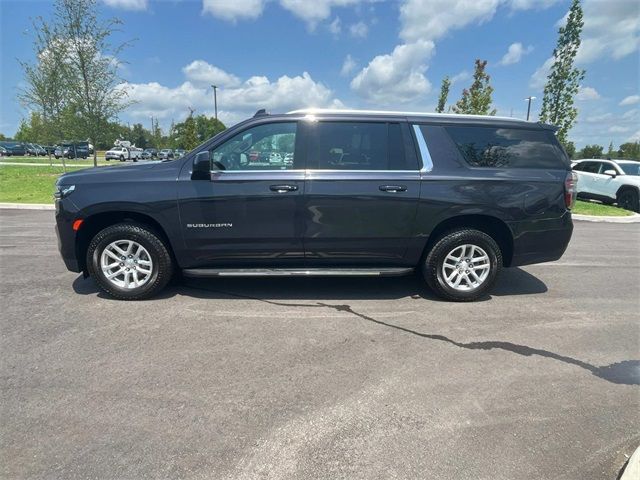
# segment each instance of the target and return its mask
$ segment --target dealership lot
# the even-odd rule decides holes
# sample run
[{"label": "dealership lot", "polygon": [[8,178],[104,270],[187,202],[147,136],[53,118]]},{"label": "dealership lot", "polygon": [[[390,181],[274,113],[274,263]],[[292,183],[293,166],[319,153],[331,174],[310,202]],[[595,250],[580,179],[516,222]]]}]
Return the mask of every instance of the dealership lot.
[{"label": "dealership lot", "polygon": [[241,279],[189,280],[171,287],[160,299],[129,303],[112,300],[98,292],[92,280],[66,271],[57,253],[52,211],[1,210],[0,214],[1,382],[0,478],[449,478],[454,479],[612,478],[640,441],[637,424],[640,401],[639,290],[640,280],[640,224],[606,224],[578,222],[567,254],[558,262],[504,271],[492,297],[477,303],[455,304],[438,301],[415,277],[378,279]]}]

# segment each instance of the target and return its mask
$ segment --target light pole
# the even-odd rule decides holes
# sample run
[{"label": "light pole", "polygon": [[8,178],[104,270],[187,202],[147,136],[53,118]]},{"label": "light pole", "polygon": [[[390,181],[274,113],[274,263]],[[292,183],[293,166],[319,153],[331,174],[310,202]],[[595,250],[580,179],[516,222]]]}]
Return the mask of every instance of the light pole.
[{"label": "light pole", "polygon": [[213,89],[214,95],[214,109],[215,117],[216,121],[218,119],[217,106],[217,88],[219,88],[215,85],[211,85]]},{"label": "light pole", "polygon": [[526,120],[529,121],[530,116],[531,104],[532,100],[534,100],[537,98],[534,96],[530,96],[526,98],[525,97],[525,101],[528,101],[528,105],[527,114]]}]

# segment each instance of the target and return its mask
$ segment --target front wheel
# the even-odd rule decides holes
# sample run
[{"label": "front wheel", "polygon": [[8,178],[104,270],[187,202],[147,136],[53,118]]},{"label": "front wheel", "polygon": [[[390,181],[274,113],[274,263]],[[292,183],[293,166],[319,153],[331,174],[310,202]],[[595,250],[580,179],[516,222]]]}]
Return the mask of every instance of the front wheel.
[{"label": "front wheel", "polygon": [[98,233],[92,240],[87,251],[87,262],[89,273],[95,280],[101,289],[116,299],[127,300],[137,300],[149,298],[155,295],[164,288],[171,278],[173,270],[173,263],[168,248],[154,231],[143,225],[132,223],[121,223],[106,228]]},{"label": "front wheel", "polygon": [[502,256],[500,248],[492,237],[483,232],[473,229],[462,229],[450,231],[438,240],[428,253],[423,264],[423,274],[426,281],[433,291],[442,298],[454,301],[473,301],[487,294],[493,285],[502,266]]}]

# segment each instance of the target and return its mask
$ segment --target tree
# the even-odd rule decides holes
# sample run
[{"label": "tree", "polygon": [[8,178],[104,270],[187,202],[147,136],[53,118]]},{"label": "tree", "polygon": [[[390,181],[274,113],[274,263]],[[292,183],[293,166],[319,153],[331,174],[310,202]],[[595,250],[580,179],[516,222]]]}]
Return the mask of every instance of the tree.
[{"label": "tree", "polygon": [[620,145],[619,153],[621,158],[640,161],[640,142],[636,141],[637,142],[628,142]]},{"label": "tree", "polygon": [[570,159],[576,158],[576,148],[574,142],[568,141],[564,144],[564,146],[565,150]]},{"label": "tree", "polygon": [[613,142],[610,142],[606,156],[609,159],[613,158],[615,156],[615,152],[613,146]]},{"label": "tree", "polygon": [[136,123],[131,130],[131,140],[137,147],[142,148],[147,148],[151,136],[149,132],[145,129],[141,123]]},{"label": "tree", "polygon": [[568,132],[574,124],[577,116],[577,109],[574,105],[574,98],[578,92],[579,86],[585,75],[585,71],[574,67],[574,61],[581,42],[580,37],[584,23],[580,0],[573,0],[567,19],[566,24],[559,28],[557,45],[553,52],[553,63],[545,86],[541,112],[539,117],[541,122],[550,123],[558,127],[557,137],[561,143],[566,144]]},{"label": "tree", "polygon": [[[19,61],[24,74],[24,86],[18,92],[18,99],[23,105],[39,115],[38,119],[40,123],[37,133],[39,139],[42,143],[53,144],[63,139],[66,125],[71,116],[67,88],[67,79],[62,66],[67,59],[66,44],[58,34],[57,30],[41,17],[37,17],[32,23],[35,34],[33,45],[36,61],[32,63]],[[66,172],[66,165],[63,157],[63,167]],[[32,114],[30,120],[31,124],[35,119]],[[48,157],[51,163],[51,152]]]},{"label": "tree", "polygon": [[594,159],[601,158],[603,153],[604,148],[602,146],[593,144],[595,145],[587,145],[580,151],[579,158],[592,158]]},{"label": "tree", "polygon": [[183,146],[186,150],[191,150],[198,145],[198,138],[197,134],[196,123],[193,116],[194,110],[190,108],[190,113],[184,123],[183,138],[182,140]]},{"label": "tree", "polygon": [[[67,81],[67,92],[79,118],[82,132],[95,146],[103,137],[104,130],[109,120],[113,118],[129,104],[125,101],[128,93],[121,85],[122,81],[117,70],[119,63],[118,57],[127,44],[114,47],[109,43],[110,34],[122,23],[117,19],[102,21],[98,16],[96,0],[56,0],[54,26],[57,38],[64,40],[66,52],[65,60],[58,65],[64,73]],[[97,165],[97,152],[94,151],[94,165]]]},{"label": "tree", "polygon": [[483,61],[476,59],[475,63],[474,80],[470,88],[463,90],[462,97],[453,107],[453,111],[458,114],[495,115],[496,109],[491,109],[493,88],[490,84],[490,76],[485,72],[487,61]]},{"label": "tree", "polygon": [[446,104],[450,88],[451,81],[447,75],[442,81],[440,94],[437,107],[436,108],[436,113],[443,113],[445,109]]}]

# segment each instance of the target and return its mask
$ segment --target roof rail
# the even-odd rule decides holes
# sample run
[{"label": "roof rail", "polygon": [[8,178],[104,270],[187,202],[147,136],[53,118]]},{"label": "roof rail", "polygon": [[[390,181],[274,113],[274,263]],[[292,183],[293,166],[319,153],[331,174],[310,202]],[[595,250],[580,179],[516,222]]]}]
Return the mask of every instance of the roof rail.
[{"label": "roof rail", "polygon": [[368,114],[388,115],[407,116],[431,118],[448,118],[457,119],[461,118],[478,119],[485,119],[490,118],[503,121],[522,122],[526,121],[510,117],[458,114],[433,113],[423,112],[399,111],[377,110],[338,109],[307,108],[287,112],[287,114]]},{"label": "roof rail", "polygon": [[257,117],[269,115],[265,108],[261,109],[260,109],[254,114],[254,118]]}]

